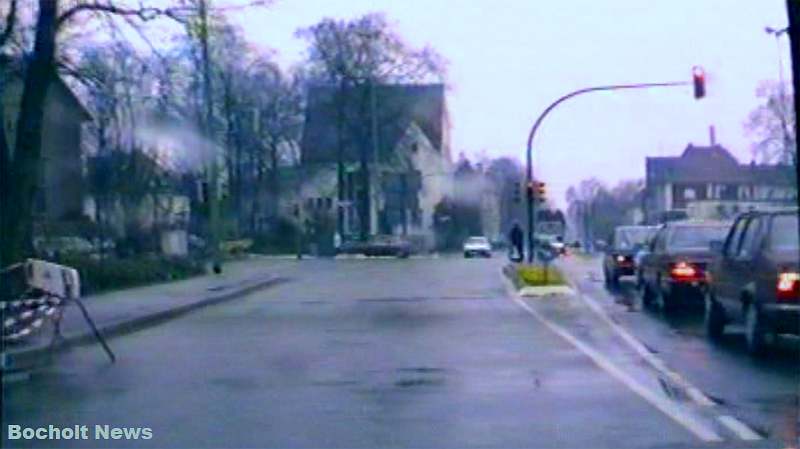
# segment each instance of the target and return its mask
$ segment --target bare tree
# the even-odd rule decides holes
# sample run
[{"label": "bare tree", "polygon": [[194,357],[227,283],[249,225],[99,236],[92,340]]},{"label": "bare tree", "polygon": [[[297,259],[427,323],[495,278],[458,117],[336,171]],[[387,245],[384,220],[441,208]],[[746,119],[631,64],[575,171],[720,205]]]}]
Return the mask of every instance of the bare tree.
[{"label": "bare tree", "polygon": [[[91,1],[69,2],[65,8],[60,0],[39,0],[35,21],[33,47],[30,51],[29,63],[24,68],[23,90],[19,109],[16,119],[16,134],[12,152],[6,135],[0,147],[4,151],[0,177],[5,179],[0,194],[3,210],[7,211],[10,204],[15,206],[15,214],[3,213],[0,228],[3,240],[0,250],[0,264],[7,264],[21,259],[32,252],[33,229],[32,208],[38,187],[38,175],[41,156],[41,142],[45,102],[48,90],[56,74],[59,40],[59,32],[68,27],[70,23],[85,14],[91,15],[100,13],[134,17],[143,22],[163,16],[175,16],[179,8],[159,8],[149,7],[129,8],[115,5],[112,1]],[[16,15],[10,13],[11,19],[6,23],[13,25]]]},{"label": "bare tree", "polygon": [[756,90],[756,95],[764,101],[760,106],[751,112],[745,124],[745,129],[756,139],[752,147],[753,156],[765,163],[779,163],[797,165],[796,139],[795,128],[796,116],[793,105],[794,101],[792,92],[777,82],[762,82]]},{"label": "bare tree", "polygon": [[[365,239],[370,234],[370,154],[377,154],[379,145],[375,87],[382,83],[416,82],[437,78],[441,80],[444,75],[444,64],[442,58],[430,48],[416,49],[409,47],[390,26],[382,14],[368,14],[362,17],[349,21],[326,19],[311,27],[299,30],[298,35],[309,41],[309,76],[313,80],[336,88],[337,124],[339,131],[337,171],[339,201],[344,199],[343,187],[344,182],[343,157],[345,143],[341,140],[345,126],[349,126],[358,142],[362,185],[359,210],[361,238]],[[348,118],[344,112],[355,109],[357,117]],[[341,229],[342,215],[340,209],[338,223]]]}]

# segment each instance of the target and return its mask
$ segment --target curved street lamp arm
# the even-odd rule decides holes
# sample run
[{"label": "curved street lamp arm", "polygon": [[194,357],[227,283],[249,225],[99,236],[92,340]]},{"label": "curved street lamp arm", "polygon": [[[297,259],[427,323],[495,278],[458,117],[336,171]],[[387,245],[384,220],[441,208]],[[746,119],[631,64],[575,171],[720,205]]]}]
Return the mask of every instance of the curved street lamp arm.
[{"label": "curved street lamp arm", "polygon": [[[650,88],[661,87],[669,87],[690,85],[692,82],[684,81],[677,81],[673,82],[651,83],[623,84],[592,87],[580,89],[569,93],[559,98],[548,106],[537,119],[530,131],[527,142],[526,159],[526,178],[528,185],[533,179],[532,156],[532,145],[535,134],[545,117],[557,106],[563,102],[573,97],[587,93],[601,91]],[[535,221],[534,212],[534,202],[529,191],[527,200],[528,230],[528,263],[533,262],[534,256],[534,225]]]}]

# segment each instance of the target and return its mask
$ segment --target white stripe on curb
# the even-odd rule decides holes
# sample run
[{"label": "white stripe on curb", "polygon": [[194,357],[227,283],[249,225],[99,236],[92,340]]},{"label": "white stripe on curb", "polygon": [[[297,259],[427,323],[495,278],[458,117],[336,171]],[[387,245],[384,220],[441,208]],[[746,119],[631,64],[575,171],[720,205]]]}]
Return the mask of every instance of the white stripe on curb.
[{"label": "white stripe on curb", "polygon": [[515,290],[509,285],[509,281],[503,276],[512,298],[517,304],[533,316],[552,331],[581,351],[586,355],[597,365],[655,407],[703,441],[708,442],[720,442],[724,439],[712,428],[695,420],[691,415],[674,403],[656,394],[645,387],[615,365],[609,359],[593,348],[587,345],[572,335],[560,326],[550,321],[527,304],[517,295]]},{"label": "white stripe on curb", "polygon": [[721,423],[735,434],[741,439],[747,441],[757,441],[763,438],[749,427],[734,417],[726,415],[722,415],[717,418]]},{"label": "white stripe on curb", "polygon": [[643,343],[618,324],[612,320],[595,299],[586,294],[582,293],[578,287],[573,283],[571,279],[567,281],[573,288],[579,298],[604,321],[641,357],[658,371],[664,374],[677,384],[684,389],[692,401],[698,405],[705,407],[710,407],[716,405],[711,399],[676,372],[667,367],[665,363],[658,357],[645,347]]}]

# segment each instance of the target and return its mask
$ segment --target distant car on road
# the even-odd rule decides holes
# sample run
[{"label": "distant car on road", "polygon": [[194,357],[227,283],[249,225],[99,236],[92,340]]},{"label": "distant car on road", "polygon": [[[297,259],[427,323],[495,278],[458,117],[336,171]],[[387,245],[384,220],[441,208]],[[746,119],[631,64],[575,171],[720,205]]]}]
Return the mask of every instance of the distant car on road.
[{"label": "distant car on road", "polygon": [[365,242],[361,241],[350,241],[342,243],[338,251],[339,254],[362,254],[369,257],[386,256],[392,256],[402,258],[408,258],[412,252],[412,248],[410,242],[401,236],[387,235],[375,235]]},{"label": "distant car on road", "polygon": [[603,268],[604,278],[606,285],[613,286],[617,285],[621,276],[632,276],[636,274],[636,264],[635,257],[638,251],[643,248],[647,241],[658,229],[658,227],[652,226],[618,226],[615,230],[612,240],[605,252],[603,260]]},{"label": "distant car on road", "polygon": [[800,245],[798,241],[798,211],[793,209],[773,212],[748,212],[738,217],[723,242],[719,242],[720,251],[716,251],[708,273],[710,281],[705,296],[705,323],[708,336],[713,339],[720,338],[727,324],[733,322],[744,322],[748,351],[755,355],[765,347],[766,337],[781,334],[800,334]]},{"label": "distant car on road", "polygon": [[640,270],[641,282],[640,291],[642,304],[646,306],[655,305],[665,313],[672,312],[679,304],[701,304],[706,280],[705,275],[708,264],[712,257],[710,243],[724,238],[730,227],[730,223],[714,221],[676,221],[667,223],[657,231],[651,242],[649,250],[642,258]]},{"label": "distant car on road", "polygon": [[467,239],[463,245],[464,258],[469,258],[479,256],[490,258],[492,253],[492,247],[487,237],[482,236],[472,236]]}]

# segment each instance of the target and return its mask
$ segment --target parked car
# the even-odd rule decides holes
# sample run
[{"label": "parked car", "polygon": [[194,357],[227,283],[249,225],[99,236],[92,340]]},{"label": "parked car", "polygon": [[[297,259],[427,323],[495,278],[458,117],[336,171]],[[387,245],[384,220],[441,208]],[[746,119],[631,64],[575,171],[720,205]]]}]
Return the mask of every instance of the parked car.
[{"label": "parked car", "polygon": [[463,245],[463,249],[464,257],[467,258],[478,256],[490,258],[492,254],[492,248],[491,244],[487,238],[483,236],[472,236],[467,239]]},{"label": "parked car", "polygon": [[798,211],[793,209],[768,212],[748,212],[737,217],[730,231],[715,253],[708,274],[710,280],[705,297],[705,322],[708,336],[713,339],[721,338],[727,323],[744,322],[747,347],[752,354],[758,354],[764,348],[767,336],[774,336],[778,334],[800,334],[800,246],[798,242]]},{"label": "parked car", "polygon": [[564,244],[563,237],[559,235],[547,235],[542,238],[544,244],[553,254],[560,255],[564,255],[566,252],[566,245]]},{"label": "parked car", "polygon": [[409,241],[400,236],[388,235],[379,235],[371,237],[368,241],[349,241],[342,243],[337,252],[340,254],[362,254],[370,257],[379,256],[393,256],[401,258],[405,258],[409,257],[412,251],[412,247]]},{"label": "parked car", "polygon": [[640,295],[642,304],[646,306],[655,305],[665,313],[671,312],[679,305],[702,304],[705,285],[705,272],[712,257],[710,245],[712,241],[723,239],[731,225],[726,222],[698,221],[675,221],[667,223],[660,228],[652,239],[648,253],[643,256],[640,269],[641,277]]},{"label": "parked car", "polygon": [[618,226],[615,230],[612,240],[605,252],[603,260],[603,268],[604,278],[606,285],[613,286],[617,285],[621,276],[634,276],[636,273],[636,264],[635,257],[637,253],[646,243],[651,236],[656,232],[658,228],[653,226]]}]

